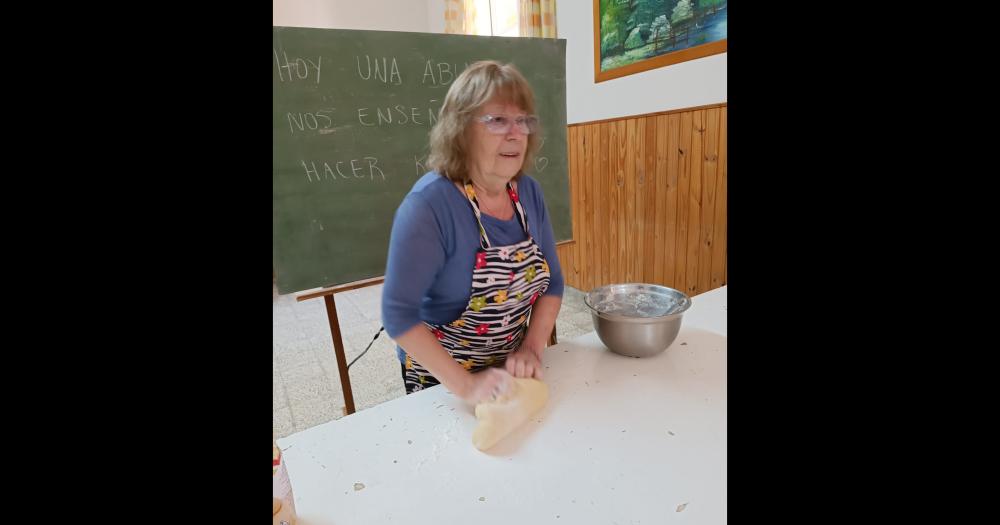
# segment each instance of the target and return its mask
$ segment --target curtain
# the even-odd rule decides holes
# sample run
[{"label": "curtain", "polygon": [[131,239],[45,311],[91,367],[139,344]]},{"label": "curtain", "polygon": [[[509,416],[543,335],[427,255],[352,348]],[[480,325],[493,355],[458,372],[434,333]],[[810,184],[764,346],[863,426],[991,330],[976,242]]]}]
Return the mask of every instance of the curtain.
[{"label": "curtain", "polygon": [[519,0],[519,30],[520,36],[533,37],[557,38],[556,24],[556,11],[555,0]]}]

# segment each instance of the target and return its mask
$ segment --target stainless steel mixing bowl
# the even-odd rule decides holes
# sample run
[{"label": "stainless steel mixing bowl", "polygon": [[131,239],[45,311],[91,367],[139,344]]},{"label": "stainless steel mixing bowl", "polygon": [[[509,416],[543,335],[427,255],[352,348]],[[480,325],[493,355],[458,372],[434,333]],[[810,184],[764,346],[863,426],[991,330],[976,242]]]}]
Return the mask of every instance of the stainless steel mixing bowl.
[{"label": "stainless steel mixing bowl", "polygon": [[606,285],[592,290],[585,295],[585,304],[590,308],[595,329],[600,339],[612,352],[631,357],[649,357],[665,351],[675,340],[681,326],[683,314],[691,305],[690,297],[680,291],[664,286],[640,283]]}]

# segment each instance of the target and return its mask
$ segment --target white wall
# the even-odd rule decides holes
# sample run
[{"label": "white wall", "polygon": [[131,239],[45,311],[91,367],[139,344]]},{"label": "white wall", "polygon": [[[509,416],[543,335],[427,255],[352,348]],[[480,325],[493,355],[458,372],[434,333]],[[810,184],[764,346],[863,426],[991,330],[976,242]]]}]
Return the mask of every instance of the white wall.
[{"label": "white wall", "polygon": [[[280,26],[380,30],[391,31],[432,32],[429,28],[429,7],[432,0],[272,0],[273,8],[273,25]],[[440,26],[443,33],[443,4],[438,0],[434,2],[442,5],[438,9],[441,19]]]},{"label": "white wall", "polygon": [[557,3],[557,29],[559,38],[566,38],[567,86],[567,120],[569,124],[643,114],[723,102],[727,102],[727,52],[594,84],[593,4],[589,1],[561,0]]},{"label": "white wall", "polygon": [[434,33],[445,33],[445,26],[444,13],[445,7],[444,0],[427,0],[427,13],[428,21],[427,32]]}]

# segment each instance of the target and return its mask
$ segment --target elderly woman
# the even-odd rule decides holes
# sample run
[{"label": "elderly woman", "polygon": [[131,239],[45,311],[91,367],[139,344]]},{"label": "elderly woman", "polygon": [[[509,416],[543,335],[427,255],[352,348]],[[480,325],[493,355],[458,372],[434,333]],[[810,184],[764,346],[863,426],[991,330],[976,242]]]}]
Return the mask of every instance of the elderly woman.
[{"label": "elderly woman", "polygon": [[564,285],[551,226],[539,183],[524,172],[541,144],[532,90],[523,76],[511,65],[485,60],[471,65],[451,84],[430,139],[430,171],[417,181],[397,210],[392,228],[382,300],[382,319],[387,332],[396,342],[407,394],[441,383],[457,396],[473,403],[504,393],[512,376],[542,378],[542,355],[560,308]]}]

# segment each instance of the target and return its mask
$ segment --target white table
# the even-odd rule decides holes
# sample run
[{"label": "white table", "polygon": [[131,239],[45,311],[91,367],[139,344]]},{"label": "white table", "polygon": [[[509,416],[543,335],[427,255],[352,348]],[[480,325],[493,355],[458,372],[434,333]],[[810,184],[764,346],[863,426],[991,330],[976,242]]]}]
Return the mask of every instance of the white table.
[{"label": "white table", "polygon": [[465,523],[519,525],[542,523],[583,524],[724,524],[727,518],[727,484],[726,291],[725,287],[694,297],[677,339],[666,352],[651,358],[630,358],[608,352],[593,332],[548,348],[544,353],[545,379],[551,392],[548,404],[536,417],[484,454],[471,445],[471,434],[476,424],[473,409],[440,386],[406,396],[278,440],[287,464],[301,525],[327,525],[392,523],[445,525]]}]

